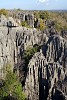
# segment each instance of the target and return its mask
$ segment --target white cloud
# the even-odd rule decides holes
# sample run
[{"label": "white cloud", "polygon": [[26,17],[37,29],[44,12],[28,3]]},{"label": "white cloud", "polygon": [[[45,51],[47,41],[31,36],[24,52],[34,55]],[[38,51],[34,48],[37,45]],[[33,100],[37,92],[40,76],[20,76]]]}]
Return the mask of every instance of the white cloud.
[{"label": "white cloud", "polygon": [[[38,1],[44,3],[42,2],[47,2],[51,0],[38,0]],[[53,1],[57,1],[59,0],[55,0]]]},{"label": "white cloud", "polygon": [[39,0],[39,2],[47,2],[49,0]]},{"label": "white cloud", "polygon": [[36,0],[37,7],[38,5],[39,7],[40,3],[45,3],[46,6],[50,5],[49,4],[49,0]]}]

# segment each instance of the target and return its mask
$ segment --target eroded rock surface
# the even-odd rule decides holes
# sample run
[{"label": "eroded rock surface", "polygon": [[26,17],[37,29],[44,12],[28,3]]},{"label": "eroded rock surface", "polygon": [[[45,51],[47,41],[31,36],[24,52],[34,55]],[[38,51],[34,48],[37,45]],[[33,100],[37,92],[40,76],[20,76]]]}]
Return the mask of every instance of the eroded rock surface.
[{"label": "eroded rock surface", "polygon": [[[22,73],[21,76],[22,80],[21,78],[22,82],[24,78],[25,82],[24,90],[27,95],[28,100],[56,100],[55,97],[58,100],[58,96],[60,99],[60,94],[64,98],[67,98],[67,48],[66,31],[65,31],[63,36],[58,34],[57,33],[56,28],[55,30],[54,25],[50,20],[48,27],[49,25],[49,29],[45,29],[47,30],[41,32],[41,31],[34,28],[29,28],[23,27],[16,25],[16,22],[11,17],[7,19],[6,17],[2,16],[1,15],[0,22],[0,75],[2,79],[4,75],[3,68],[5,68],[6,64],[9,63],[12,65],[12,70],[17,70],[19,75],[20,74],[20,72]],[[23,54],[25,50],[29,47],[33,48],[35,44],[36,46],[37,44],[41,46],[42,47],[40,51],[40,52],[35,53],[31,59],[28,60],[30,60],[28,66],[25,66],[24,63]],[[23,69],[26,67],[27,68],[27,72],[24,73]],[[27,75],[26,76],[23,74],[27,73]],[[27,18],[29,18],[30,14],[29,17],[27,14]],[[31,19],[29,21],[33,20],[32,19],[30,16]],[[63,33],[62,31],[61,35]],[[34,24],[29,24],[32,25]],[[47,22],[46,24],[48,24]],[[65,99],[61,99],[63,100]]]},{"label": "eroded rock surface", "polygon": [[[43,47],[42,52],[39,52],[34,55],[30,61],[28,67],[28,74],[26,80],[25,90],[27,94],[28,95],[30,100],[55,100],[53,97],[53,93],[54,95],[57,91],[58,94],[58,89],[59,88],[55,87],[60,85],[57,85],[57,82],[61,81],[62,87],[67,87],[66,86],[66,85],[64,86],[64,82],[63,82],[65,79],[67,75],[67,41],[60,36],[58,35],[52,35],[54,36],[50,36],[47,42]],[[59,89],[59,93],[60,92],[63,91],[63,92],[66,96],[67,90],[66,93],[64,89],[64,92],[63,89],[60,91]]]}]

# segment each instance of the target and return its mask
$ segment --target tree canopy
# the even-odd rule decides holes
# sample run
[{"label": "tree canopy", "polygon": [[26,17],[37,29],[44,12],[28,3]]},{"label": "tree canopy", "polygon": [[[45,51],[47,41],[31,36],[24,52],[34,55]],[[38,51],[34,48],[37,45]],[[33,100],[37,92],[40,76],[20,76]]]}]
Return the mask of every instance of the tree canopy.
[{"label": "tree canopy", "polygon": [[2,14],[6,16],[8,15],[8,14],[7,10],[3,9],[0,10],[0,16]]},{"label": "tree canopy", "polygon": [[0,87],[0,100],[6,100],[6,99],[8,96],[11,97],[15,98],[17,100],[25,100],[25,95],[22,90],[22,86],[19,80],[19,77],[18,79],[16,73],[14,73],[10,70],[9,69],[8,71],[9,67],[6,72],[6,75],[4,80],[3,81],[3,86]]}]

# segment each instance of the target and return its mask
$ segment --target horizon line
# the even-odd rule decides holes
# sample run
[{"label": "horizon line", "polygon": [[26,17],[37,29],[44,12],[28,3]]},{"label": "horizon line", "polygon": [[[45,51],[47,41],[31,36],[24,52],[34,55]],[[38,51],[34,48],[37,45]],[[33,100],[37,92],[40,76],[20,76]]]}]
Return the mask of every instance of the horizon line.
[{"label": "horizon line", "polygon": [[37,10],[42,11],[46,11],[44,10],[50,11],[54,11],[52,10],[57,11],[57,10],[61,11],[65,10],[66,12],[67,9],[28,9],[16,8],[0,8],[1,11],[1,9],[10,10],[19,10],[17,9],[21,10],[25,10],[34,11],[39,11]]}]

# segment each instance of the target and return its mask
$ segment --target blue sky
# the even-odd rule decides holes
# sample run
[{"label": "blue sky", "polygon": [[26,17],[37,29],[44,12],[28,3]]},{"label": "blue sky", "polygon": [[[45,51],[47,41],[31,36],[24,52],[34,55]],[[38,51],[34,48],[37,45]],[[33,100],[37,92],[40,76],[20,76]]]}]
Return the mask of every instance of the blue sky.
[{"label": "blue sky", "polygon": [[20,8],[24,10],[48,10],[59,9],[63,9],[61,10],[66,9],[67,11],[67,0],[0,0],[0,8],[12,9],[16,8]]}]

